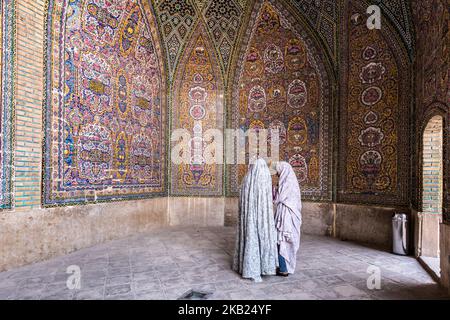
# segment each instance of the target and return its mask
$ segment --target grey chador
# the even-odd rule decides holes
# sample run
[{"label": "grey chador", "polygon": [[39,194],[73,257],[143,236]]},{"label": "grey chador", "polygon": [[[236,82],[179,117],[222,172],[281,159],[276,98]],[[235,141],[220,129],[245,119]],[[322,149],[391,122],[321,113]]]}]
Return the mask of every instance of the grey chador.
[{"label": "grey chador", "polygon": [[278,266],[277,239],[277,233],[275,226],[273,211],[272,182],[270,171],[266,163],[263,159],[257,159],[254,164],[250,166],[247,174],[244,178],[240,193],[239,208],[239,217],[233,268],[237,272],[243,276],[241,277],[252,279],[258,282],[262,280],[260,275],[274,275]]}]

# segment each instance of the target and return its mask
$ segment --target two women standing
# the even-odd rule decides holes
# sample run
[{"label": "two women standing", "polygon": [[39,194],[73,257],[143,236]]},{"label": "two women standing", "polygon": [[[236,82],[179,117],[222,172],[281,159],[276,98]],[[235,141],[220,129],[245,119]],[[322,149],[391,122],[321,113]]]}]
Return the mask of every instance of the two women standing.
[{"label": "two women standing", "polygon": [[276,168],[279,179],[278,189],[273,196],[272,191],[272,181],[270,171],[264,159],[258,159],[250,166],[247,174],[244,178],[240,194],[239,207],[239,216],[235,255],[233,263],[233,269],[245,278],[261,281],[261,275],[279,275],[286,276],[295,272],[296,256],[300,242],[301,212],[301,202],[300,189],[294,172],[291,166],[285,162],[278,163]]}]

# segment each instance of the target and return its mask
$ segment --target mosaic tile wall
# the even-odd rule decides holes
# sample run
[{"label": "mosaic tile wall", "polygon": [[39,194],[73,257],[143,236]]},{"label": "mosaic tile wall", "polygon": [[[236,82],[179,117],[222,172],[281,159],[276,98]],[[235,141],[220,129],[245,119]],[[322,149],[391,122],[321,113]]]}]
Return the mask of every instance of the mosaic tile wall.
[{"label": "mosaic tile wall", "polygon": [[0,99],[0,208],[7,208],[11,207],[11,194],[12,152],[13,132],[12,119],[14,107],[13,98],[14,60],[15,45],[14,36],[15,27],[14,26],[14,0],[3,0],[0,4]]},{"label": "mosaic tile wall", "polygon": [[43,196],[44,205],[56,205],[148,197],[166,194],[166,85],[161,52],[155,25],[155,19],[148,1],[132,0],[112,0],[107,2],[100,0],[50,0],[48,9],[47,32],[48,45],[46,49],[47,60],[46,73],[45,130]]},{"label": "mosaic tile wall", "polygon": [[371,2],[379,5],[381,9],[383,14],[388,18],[395,28],[399,34],[408,50],[408,51],[412,57],[414,50],[414,42],[415,42],[412,25],[411,8],[411,0],[372,0]]},{"label": "mosaic tile wall", "polygon": [[[340,3],[345,1],[327,0],[289,0],[290,2],[311,25],[324,42],[335,62],[337,61],[339,32],[339,22],[343,12],[340,12]],[[393,24],[399,33],[410,53],[412,54],[414,47],[414,41],[410,9],[408,1],[402,0],[373,0],[369,3],[379,5],[383,12]]]},{"label": "mosaic tile wall", "polygon": [[245,0],[156,0],[154,1],[167,58],[167,63],[170,71],[168,76],[171,78],[175,76],[175,71],[185,51],[186,45],[190,42],[194,28],[201,19],[205,26],[205,31],[209,34],[215,49],[219,57],[218,62],[222,73],[226,74],[229,69],[232,56],[238,37],[239,30],[242,24],[242,20],[249,1]]},{"label": "mosaic tile wall", "polygon": [[[417,116],[416,129],[416,140],[421,141],[422,137],[422,131],[433,115],[441,115],[444,119],[444,140],[445,147],[444,176],[444,219],[450,223],[450,130],[450,25],[450,5],[448,0],[417,1],[412,2],[416,31],[416,63],[415,67],[416,75],[416,112]],[[413,184],[419,187],[413,189],[413,205],[417,210],[421,210],[420,201],[421,197],[419,188],[422,184],[421,178],[420,144],[415,151],[414,165],[418,169],[413,171]]]},{"label": "mosaic tile wall", "polygon": [[410,89],[411,81],[409,60],[406,49],[401,44],[385,19],[381,30],[369,30],[366,26],[365,8],[355,1],[351,1],[348,10],[348,15],[345,20],[344,32],[348,37],[348,47],[343,50],[344,63],[341,89],[342,99],[340,117],[341,130],[340,151],[340,171],[338,200],[345,202],[372,203],[398,205],[407,205],[409,200],[409,170],[410,152],[409,133]]},{"label": "mosaic tile wall", "polygon": [[339,9],[339,1],[331,0],[289,0],[301,14],[311,25],[317,32],[322,39],[335,62],[337,61],[338,46],[337,44],[338,34],[339,18],[340,14]]},{"label": "mosaic tile wall", "polygon": [[169,71],[169,75],[172,76],[175,70],[178,61],[184,47],[184,43],[188,41],[191,32],[198,17],[198,15],[192,0],[161,0],[153,2],[158,16],[158,23],[162,38],[162,43],[164,44],[165,54]]},{"label": "mosaic tile wall", "polygon": [[[280,129],[280,158],[291,163],[302,186],[302,192],[305,199],[322,200],[331,200],[331,145],[330,140],[332,129],[330,125],[330,116],[332,112],[332,101],[330,77],[327,72],[322,53],[312,41],[306,31],[293,18],[279,1],[260,2],[255,5],[250,25],[244,38],[233,83],[232,100],[230,116],[231,128],[250,129]],[[246,165],[233,165],[230,171],[230,194],[237,194],[242,179],[246,171]]]},{"label": "mosaic tile wall", "polygon": [[[213,150],[209,152],[208,146],[213,142],[215,137],[207,137],[211,130],[218,130],[221,136],[223,134],[224,114],[224,96],[223,83],[216,56],[214,47],[210,40],[203,24],[199,22],[178,68],[173,88],[172,119],[172,131],[179,129],[186,129],[189,135],[189,141],[182,141],[188,137],[182,137],[174,143],[192,146],[191,153],[188,157],[190,161],[181,165],[172,164],[171,177],[171,195],[221,196],[223,192],[223,168],[222,161],[214,164],[207,158],[215,159],[216,155],[222,159],[222,155]],[[181,154],[188,150],[180,150]],[[216,140],[219,144],[222,140]]]},{"label": "mosaic tile wall", "polygon": [[[280,128],[282,135],[281,158],[294,164],[307,200],[332,200],[332,178],[338,170],[341,183],[338,197],[341,201],[356,203],[403,204],[409,184],[407,180],[409,167],[404,167],[409,151],[405,142],[409,127],[402,125],[408,115],[406,102],[408,57],[413,51],[408,6],[402,2],[380,2],[390,27],[387,31],[368,34],[368,42],[379,42],[380,56],[365,58],[355,52],[363,46],[358,37],[364,33],[353,24],[338,25],[344,12],[340,1],[254,0],[134,0],[105,2],[101,0],[49,0],[48,31],[46,90],[43,203],[49,205],[141,198],[167,194],[166,184],[170,184],[170,194],[178,196],[221,196],[226,186],[228,195],[236,195],[245,168],[206,165],[199,159],[193,166],[166,164],[169,152],[169,131],[182,127],[191,132],[200,151],[205,149],[206,141],[194,137],[211,128],[223,129],[225,118],[229,128]],[[349,99],[349,109],[341,110],[348,127],[340,128],[334,120],[337,102],[335,76],[339,40],[352,31],[348,59],[343,67],[355,83],[350,84],[355,88],[339,99]],[[363,79],[350,65],[365,69],[367,74],[380,73],[389,80]],[[332,159],[338,139],[331,139],[339,130],[341,139],[339,163]],[[388,104],[398,105],[401,109],[389,110]]]}]

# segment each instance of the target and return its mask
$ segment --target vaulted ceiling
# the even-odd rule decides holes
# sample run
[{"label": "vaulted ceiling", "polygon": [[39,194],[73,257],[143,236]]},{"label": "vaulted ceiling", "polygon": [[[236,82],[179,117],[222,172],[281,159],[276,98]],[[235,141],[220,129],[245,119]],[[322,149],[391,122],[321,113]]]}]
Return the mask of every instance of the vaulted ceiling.
[{"label": "vaulted ceiling", "polygon": [[[158,19],[160,31],[165,48],[169,78],[172,79],[186,45],[190,41],[190,36],[197,24],[203,23],[215,47],[219,58],[220,68],[226,79],[234,53],[239,51],[239,34],[247,25],[255,0],[153,0],[153,5]],[[340,32],[340,22],[345,1],[325,0],[277,0],[283,2],[287,8],[302,21],[306,22],[306,26],[314,31],[315,36],[319,39],[333,64],[336,66],[338,59]],[[367,3],[380,5],[382,11],[395,27],[403,40],[408,51],[412,54],[414,45],[413,31],[410,14],[409,2],[402,0],[372,0]]]}]

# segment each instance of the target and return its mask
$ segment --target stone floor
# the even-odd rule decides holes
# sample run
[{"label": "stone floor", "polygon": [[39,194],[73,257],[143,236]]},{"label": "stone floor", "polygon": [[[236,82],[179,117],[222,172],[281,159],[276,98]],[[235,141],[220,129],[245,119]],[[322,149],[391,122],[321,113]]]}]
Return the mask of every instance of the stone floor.
[{"label": "stone floor", "polygon": [[[303,236],[298,262],[297,273],[286,278],[266,276],[261,284],[242,279],[229,268],[234,244],[233,228],[171,228],[138,235],[123,240],[113,241],[44,262],[0,273],[0,299],[176,299],[191,289],[213,292],[211,299],[419,299],[444,298],[445,294],[413,258],[397,256],[356,244],[318,236]],[[67,289],[67,268],[74,265],[79,266],[81,273],[81,290],[71,290]],[[381,290],[371,290],[367,289],[368,268],[372,265],[378,267],[381,273]]]}]

